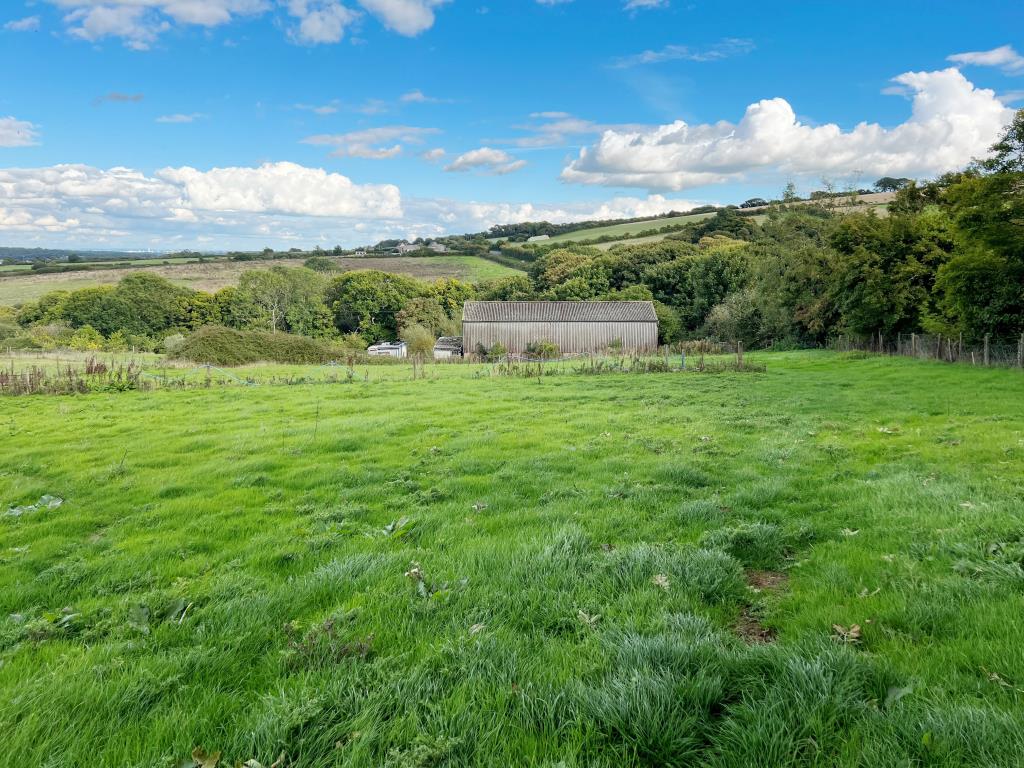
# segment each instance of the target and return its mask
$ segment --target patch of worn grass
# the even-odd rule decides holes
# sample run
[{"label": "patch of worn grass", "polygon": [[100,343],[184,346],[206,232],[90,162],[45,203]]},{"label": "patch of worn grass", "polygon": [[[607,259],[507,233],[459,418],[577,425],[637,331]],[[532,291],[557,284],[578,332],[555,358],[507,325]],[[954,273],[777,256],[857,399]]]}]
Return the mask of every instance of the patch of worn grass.
[{"label": "patch of worn grass", "polygon": [[[1018,371],[973,369],[898,359],[842,359],[827,353],[765,355],[767,374],[556,376],[539,380],[480,377],[457,365],[416,381],[395,375],[341,385],[270,386],[0,399],[0,503],[29,506],[48,493],[65,499],[61,506],[0,519],[0,759],[2,765],[121,766],[177,765],[199,747],[224,759],[311,766],[557,765],[582,766],[1012,765],[1023,752],[1024,512],[1024,417],[1019,406],[1024,380]],[[756,616],[773,642],[749,643],[735,631],[744,616]],[[773,589],[751,590],[763,568],[784,571]]]}]

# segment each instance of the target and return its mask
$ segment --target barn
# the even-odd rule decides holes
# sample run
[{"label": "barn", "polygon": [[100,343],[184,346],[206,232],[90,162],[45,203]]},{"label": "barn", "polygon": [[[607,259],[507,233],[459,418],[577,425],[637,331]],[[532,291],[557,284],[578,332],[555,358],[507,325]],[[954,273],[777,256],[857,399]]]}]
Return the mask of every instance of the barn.
[{"label": "barn", "polygon": [[553,342],[563,354],[602,352],[610,348],[619,348],[625,352],[648,352],[656,349],[658,341],[658,322],[652,301],[592,301],[574,302],[540,301],[470,301],[465,303],[463,311],[463,332],[465,353],[475,353],[482,348],[489,350],[499,342],[511,354],[523,354],[530,344],[544,341]]}]

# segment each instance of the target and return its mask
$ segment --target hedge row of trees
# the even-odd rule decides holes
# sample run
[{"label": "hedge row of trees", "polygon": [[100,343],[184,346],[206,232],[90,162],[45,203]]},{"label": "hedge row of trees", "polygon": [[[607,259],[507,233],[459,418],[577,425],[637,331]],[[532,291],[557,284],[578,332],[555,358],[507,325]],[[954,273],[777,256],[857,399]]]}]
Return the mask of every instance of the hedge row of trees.
[{"label": "hedge row of trees", "polygon": [[238,285],[211,294],[180,287],[156,275],[143,273],[129,275],[116,285],[50,293],[11,312],[6,320],[0,316],[0,338],[5,346],[76,346],[87,349],[134,347],[140,349],[158,349],[164,339],[211,325],[272,332],[285,332],[316,338],[332,339],[355,334],[366,344],[408,333],[426,346],[425,338],[456,332],[463,302],[474,294],[473,286],[448,278],[429,283],[398,275],[369,270],[344,273],[335,277],[307,268],[274,267],[243,272]]}]

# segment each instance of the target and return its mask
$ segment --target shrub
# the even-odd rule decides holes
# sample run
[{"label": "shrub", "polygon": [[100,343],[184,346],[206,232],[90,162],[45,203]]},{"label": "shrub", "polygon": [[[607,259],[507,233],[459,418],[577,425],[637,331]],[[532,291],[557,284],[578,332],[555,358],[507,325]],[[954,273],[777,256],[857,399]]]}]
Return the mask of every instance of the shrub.
[{"label": "shrub", "polygon": [[97,351],[103,349],[105,342],[103,335],[89,325],[84,325],[75,332],[70,340],[69,347],[74,350],[83,351]]},{"label": "shrub", "polygon": [[532,342],[526,348],[527,353],[532,356],[543,359],[554,359],[560,356],[560,350],[557,344],[546,340],[540,340],[542,341]]},{"label": "shrub", "polygon": [[240,331],[218,326],[205,326],[187,338],[175,349],[169,352],[169,357],[216,365],[227,366],[243,365],[263,361],[296,364],[313,364],[329,362],[343,356],[343,350],[322,340],[282,333],[270,333],[258,331]]}]

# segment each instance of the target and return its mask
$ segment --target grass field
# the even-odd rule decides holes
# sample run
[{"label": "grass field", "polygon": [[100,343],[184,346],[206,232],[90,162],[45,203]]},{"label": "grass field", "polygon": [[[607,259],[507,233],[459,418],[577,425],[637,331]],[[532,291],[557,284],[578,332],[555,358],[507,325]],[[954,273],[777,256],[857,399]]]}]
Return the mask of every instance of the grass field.
[{"label": "grass field", "polygon": [[[275,265],[294,267],[302,265],[303,259],[287,259],[268,261],[231,261],[220,259],[199,263],[187,261],[166,266],[151,266],[128,268],[105,268],[101,270],[43,274],[11,274],[0,276],[0,305],[14,305],[38,298],[47,292],[115,284],[123,277],[141,268],[184,286],[203,291],[214,291],[236,283],[242,271],[270,268]],[[455,255],[440,255],[427,258],[403,257],[367,258],[332,258],[342,270],[373,269],[408,275],[426,280],[449,277],[475,282],[519,273],[515,270],[479,257]]]},{"label": "grass field", "polygon": [[222,753],[221,767],[250,759],[281,766],[1019,766],[1024,749],[1024,420],[1021,372],[819,352],[757,355],[767,374],[556,375],[542,380],[482,376],[485,367],[435,366],[425,380],[381,379],[348,383],[0,399],[0,505],[30,505],[49,493],[64,503],[0,520],[0,766],[186,766],[194,748]]},{"label": "grass field", "polygon": [[665,218],[577,230],[553,236],[546,242],[559,242],[591,240],[606,236],[624,239],[643,231],[660,228],[664,226],[682,224],[701,221],[715,215],[711,213],[705,213]]}]

